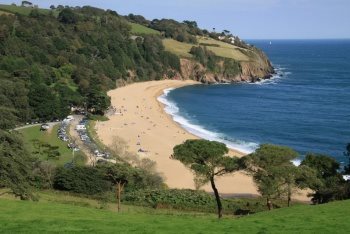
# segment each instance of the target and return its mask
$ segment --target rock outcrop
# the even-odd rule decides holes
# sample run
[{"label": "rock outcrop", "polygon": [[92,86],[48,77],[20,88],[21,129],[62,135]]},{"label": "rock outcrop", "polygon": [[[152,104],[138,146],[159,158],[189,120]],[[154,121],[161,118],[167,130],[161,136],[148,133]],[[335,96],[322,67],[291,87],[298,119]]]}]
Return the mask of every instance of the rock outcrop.
[{"label": "rock outcrop", "polygon": [[274,69],[266,55],[262,51],[258,49],[254,48],[246,54],[249,58],[249,61],[239,61],[240,72],[233,75],[229,75],[225,74],[222,63],[218,63],[219,71],[214,73],[210,71],[197,61],[183,58],[180,60],[181,64],[181,74],[177,74],[175,78],[178,79],[192,79],[200,82],[209,84],[214,83],[224,83],[247,82],[256,82],[265,79],[269,79],[274,73]]}]

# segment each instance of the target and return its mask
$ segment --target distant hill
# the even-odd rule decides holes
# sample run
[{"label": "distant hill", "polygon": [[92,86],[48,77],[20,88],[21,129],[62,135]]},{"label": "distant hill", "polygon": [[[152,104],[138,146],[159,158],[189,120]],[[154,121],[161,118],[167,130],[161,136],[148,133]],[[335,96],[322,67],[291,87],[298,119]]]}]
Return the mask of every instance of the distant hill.
[{"label": "distant hill", "polygon": [[[36,8],[28,7],[21,6],[11,5],[0,4],[0,8],[2,11],[15,14],[15,13],[28,16],[33,9],[37,9]],[[38,11],[43,14],[48,14],[52,11],[48,9],[46,9],[38,8]]]},{"label": "distant hill", "polygon": [[12,126],[19,123],[61,119],[69,113],[71,106],[86,106],[93,114],[103,114],[110,104],[106,91],[127,83],[141,81],[165,79],[193,79],[206,83],[246,81],[250,82],[270,77],[273,69],[268,59],[263,52],[227,32],[217,33],[198,28],[197,23],[193,21],[179,22],[167,19],[149,21],[142,16],[134,15],[122,16],[111,10],[104,10],[88,6],[80,7],[68,7],[58,6],[51,9],[44,9],[1,4],[0,9],[0,76],[0,96],[3,100],[0,109],[0,117],[6,121],[0,122],[0,128]]}]

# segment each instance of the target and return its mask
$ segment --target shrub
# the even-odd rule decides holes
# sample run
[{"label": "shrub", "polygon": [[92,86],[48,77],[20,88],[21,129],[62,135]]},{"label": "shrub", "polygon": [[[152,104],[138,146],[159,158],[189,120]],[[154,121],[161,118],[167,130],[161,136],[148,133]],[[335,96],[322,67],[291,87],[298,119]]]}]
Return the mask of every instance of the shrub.
[{"label": "shrub", "polygon": [[70,191],[70,192],[86,194],[87,195],[93,195],[108,191],[111,187],[110,183],[106,180],[105,180],[103,176],[102,171],[97,168],[91,167],[76,167],[72,168],[58,168],[55,175],[54,180],[54,188],[58,190]]}]

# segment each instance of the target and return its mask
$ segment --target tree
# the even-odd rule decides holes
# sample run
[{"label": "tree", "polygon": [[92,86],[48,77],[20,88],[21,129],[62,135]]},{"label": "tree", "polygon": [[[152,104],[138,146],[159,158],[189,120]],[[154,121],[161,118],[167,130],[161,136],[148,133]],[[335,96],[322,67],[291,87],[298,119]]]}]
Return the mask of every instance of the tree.
[{"label": "tree", "polygon": [[316,171],[306,166],[302,165],[298,166],[290,165],[285,167],[284,167],[280,176],[283,180],[282,185],[281,183],[282,189],[282,193],[284,193],[287,199],[287,203],[288,207],[289,207],[292,200],[292,196],[297,190],[313,187],[318,185],[322,183],[321,182],[317,177]]},{"label": "tree", "polygon": [[56,168],[55,165],[49,162],[45,161],[38,161],[35,163],[35,167],[33,171],[35,187],[42,189],[52,189],[53,187],[55,172]]},{"label": "tree", "polygon": [[326,203],[333,200],[339,200],[349,198],[348,184],[344,180],[341,175],[338,171],[340,168],[340,164],[333,158],[326,155],[316,154],[308,154],[302,162],[301,165],[308,167],[315,171],[316,175],[320,179],[320,183],[309,183],[308,185],[311,189],[315,191],[312,195],[312,202],[319,204]]},{"label": "tree", "polygon": [[272,208],[272,204],[271,199],[279,197],[284,194],[287,194],[288,204],[290,203],[291,196],[293,191],[292,188],[295,184],[296,178],[296,168],[291,161],[298,156],[297,152],[287,147],[267,144],[262,144],[256,151],[245,158],[245,163],[248,171],[253,177],[253,179],[256,184],[261,195],[266,198],[267,206],[270,211]]},{"label": "tree", "polygon": [[110,105],[110,98],[107,94],[103,92],[98,90],[93,89],[88,93],[87,100],[87,105],[88,109],[97,114],[104,114],[104,112]]},{"label": "tree", "polygon": [[68,24],[75,24],[78,20],[78,16],[69,8],[65,8],[59,13],[58,18],[58,20],[63,23]]},{"label": "tree", "polygon": [[201,180],[203,184],[210,182],[216,199],[218,212],[218,218],[222,218],[222,204],[220,198],[219,192],[215,184],[215,178],[226,174],[231,173],[240,169],[239,160],[237,157],[231,157],[224,154],[228,154],[228,149],[225,144],[214,141],[202,140],[188,140],[181,144],[174,147],[173,152],[172,158],[178,160],[193,171],[196,178]]},{"label": "tree", "polygon": [[191,28],[198,28],[198,25],[196,21],[192,21],[186,20],[182,22]]},{"label": "tree", "polygon": [[31,191],[31,184],[30,184],[32,173],[32,166],[34,162],[27,150],[23,146],[23,142],[20,137],[20,136],[15,133],[10,133],[0,130],[0,187],[4,187],[10,189],[13,194],[23,200],[34,199],[34,197]]},{"label": "tree", "polygon": [[16,110],[12,108],[8,108],[3,106],[0,106],[0,129],[10,129],[15,127],[15,126],[18,122],[18,120],[17,115],[16,117],[17,111]]},{"label": "tree", "polygon": [[60,190],[89,195],[98,195],[110,190],[111,184],[107,181],[105,177],[104,170],[98,167],[76,166],[71,168],[63,167],[57,168],[54,178],[54,182],[53,185],[55,189]]},{"label": "tree", "polygon": [[121,206],[121,194],[123,190],[125,185],[128,183],[132,176],[133,176],[134,172],[133,168],[127,165],[123,164],[115,164],[107,167],[106,166],[106,170],[105,175],[107,179],[108,180],[115,186],[116,190],[117,208],[118,212],[120,212]]}]

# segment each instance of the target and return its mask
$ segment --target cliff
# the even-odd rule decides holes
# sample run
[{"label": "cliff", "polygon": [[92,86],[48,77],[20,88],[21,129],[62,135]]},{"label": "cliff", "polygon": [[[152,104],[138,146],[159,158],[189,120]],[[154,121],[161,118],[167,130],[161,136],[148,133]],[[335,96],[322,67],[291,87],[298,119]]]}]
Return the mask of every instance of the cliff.
[{"label": "cliff", "polygon": [[200,82],[209,84],[214,83],[224,83],[247,82],[256,82],[265,79],[269,79],[274,73],[274,69],[271,64],[271,63],[265,54],[260,50],[255,48],[247,53],[246,53],[249,58],[249,61],[237,61],[238,65],[238,70],[234,73],[227,73],[227,67],[225,68],[223,64],[224,62],[222,58],[217,64],[218,69],[215,72],[211,71],[198,62],[192,59],[184,58],[180,58],[181,68],[181,74],[177,74],[176,79],[192,79]]}]

